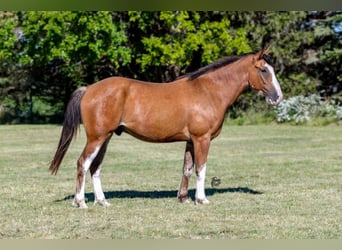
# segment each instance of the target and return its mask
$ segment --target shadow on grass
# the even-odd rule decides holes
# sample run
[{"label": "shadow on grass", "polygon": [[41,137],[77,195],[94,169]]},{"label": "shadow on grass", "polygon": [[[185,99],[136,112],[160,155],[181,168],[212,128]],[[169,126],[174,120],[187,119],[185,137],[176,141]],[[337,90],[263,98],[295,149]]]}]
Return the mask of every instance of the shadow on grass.
[{"label": "shadow on grass", "polygon": [[[145,198],[154,199],[173,198],[177,198],[177,190],[166,190],[158,191],[160,190],[152,191],[146,191],[126,190],[121,191],[114,191],[104,192],[106,199],[122,198],[120,199],[129,198]],[[242,193],[251,194],[255,195],[262,194],[262,192],[251,189],[247,187],[236,187],[234,188],[209,188],[205,190],[207,196],[211,196],[217,193]],[[85,193],[85,197],[87,201],[94,201],[94,193]],[[60,200],[56,200],[56,202],[59,202],[73,199],[75,195],[69,195]],[[195,190],[190,188],[189,193],[189,197],[193,198],[195,195]]]}]

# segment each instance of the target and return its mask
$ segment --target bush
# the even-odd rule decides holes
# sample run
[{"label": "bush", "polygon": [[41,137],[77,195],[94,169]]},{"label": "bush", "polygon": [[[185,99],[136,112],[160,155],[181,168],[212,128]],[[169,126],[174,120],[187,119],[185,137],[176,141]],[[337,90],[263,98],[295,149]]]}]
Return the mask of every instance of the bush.
[{"label": "bush", "polygon": [[305,97],[301,95],[292,97],[286,100],[283,100],[279,105],[275,107],[276,118],[277,122],[295,122],[296,124],[303,123],[310,121],[317,118],[322,118],[338,120],[342,119],[342,107],[337,105],[331,100],[326,100],[322,99],[319,95],[315,94]]},{"label": "bush", "polygon": [[0,124],[4,124],[9,122],[11,119],[11,110],[8,108],[2,105],[0,105]]}]

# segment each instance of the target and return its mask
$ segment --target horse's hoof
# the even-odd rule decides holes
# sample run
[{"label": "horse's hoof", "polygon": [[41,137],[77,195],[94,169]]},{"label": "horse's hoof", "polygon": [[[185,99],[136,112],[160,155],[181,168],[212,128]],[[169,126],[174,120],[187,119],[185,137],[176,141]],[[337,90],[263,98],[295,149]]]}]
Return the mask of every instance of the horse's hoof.
[{"label": "horse's hoof", "polygon": [[94,205],[98,204],[99,205],[103,206],[104,207],[108,207],[112,205],[104,199],[100,200],[96,200],[94,201]]},{"label": "horse's hoof", "polygon": [[190,203],[190,199],[186,196],[187,197],[179,197],[177,198],[180,203],[182,203],[186,204]]},{"label": "horse's hoof", "polygon": [[206,198],[202,199],[196,199],[195,202],[196,206],[198,204],[202,205],[209,204],[210,203],[208,199]]},{"label": "horse's hoof", "polygon": [[73,206],[77,208],[85,209],[88,208],[88,207],[85,202],[84,200],[80,200],[74,199],[72,203]]},{"label": "horse's hoof", "polygon": [[191,201],[192,200],[188,198],[186,198],[178,201],[181,203],[184,204],[189,204]]}]

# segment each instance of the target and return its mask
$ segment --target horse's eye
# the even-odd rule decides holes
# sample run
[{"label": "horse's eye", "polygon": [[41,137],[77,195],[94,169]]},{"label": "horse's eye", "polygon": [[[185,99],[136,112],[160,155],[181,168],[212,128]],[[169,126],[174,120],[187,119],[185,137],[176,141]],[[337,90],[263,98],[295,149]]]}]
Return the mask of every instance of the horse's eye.
[{"label": "horse's eye", "polygon": [[267,73],[267,69],[266,68],[262,68],[259,70],[263,73]]}]

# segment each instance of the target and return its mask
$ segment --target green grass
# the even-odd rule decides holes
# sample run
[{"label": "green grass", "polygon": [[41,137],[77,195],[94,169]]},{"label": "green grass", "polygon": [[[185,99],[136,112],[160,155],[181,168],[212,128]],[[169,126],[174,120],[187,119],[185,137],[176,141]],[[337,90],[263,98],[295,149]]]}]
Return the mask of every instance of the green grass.
[{"label": "green grass", "polygon": [[[86,193],[89,209],[85,210],[73,208],[71,204],[75,188],[75,164],[84,145],[85,137],[82,131],[69,150],[57,176],[52,176],[48,171],[48,163],[53,155],[58,141],[61,127],[49,125],[34,126],[18,125],[14,126],[0,126],[0,238],[61,238],[84,239],[113,238],[117,239],[132,238],[136,239],[167,238],[202,239],[342,239],[342,173],[341,169],[342,157],[342,126],[332,125],[323,127],[311,126],[269,125],[241,126],[225,126],[220,136],[212,142],[208,162],[206,186],[210,205],[179,204],[175,199],[181,177],[184,143],[156,144],[141,142],[125,134],[120,137],[113,136],[104,163],[102,177],[104,190],[112,206],[108,208],[93,206],[93,192],[89,175],[87,180]],[[221,185],[215,188],[210,188],[210,179],[215,176],[221,178]],[[194,196],[195,179],[193,175],[190,184],[190,196]]]}]

